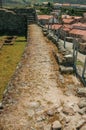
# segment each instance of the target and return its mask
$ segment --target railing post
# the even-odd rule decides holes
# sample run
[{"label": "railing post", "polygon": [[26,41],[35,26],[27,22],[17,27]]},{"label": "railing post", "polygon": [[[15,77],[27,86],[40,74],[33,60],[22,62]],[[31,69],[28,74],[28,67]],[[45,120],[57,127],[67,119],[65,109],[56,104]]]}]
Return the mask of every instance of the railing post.
[{"label": "railing post", "polygon": [[64,48],[66,48],[66,33],[64,33]]},{"label": "railing post", "polygon": [[82,73],[82,78],[84,78],[84,76],[86,68],[86,56],[85,59],[83,70]]},{"label": "railing post", "polygon": [[78,46],[74,38],[73,43],[74,41],[73,46],[73,56],[74,66],[75,72],[76,70],[76,65],[78,53]]}]

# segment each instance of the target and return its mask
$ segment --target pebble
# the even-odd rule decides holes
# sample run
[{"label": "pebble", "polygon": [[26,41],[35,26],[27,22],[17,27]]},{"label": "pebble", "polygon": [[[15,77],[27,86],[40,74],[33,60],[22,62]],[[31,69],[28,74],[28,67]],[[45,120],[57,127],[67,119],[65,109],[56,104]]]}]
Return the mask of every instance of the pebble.
[{"label": "pebble", "polygon": [[54,110],[49,110],[48,112],[47,110],[47,115],[50,116],[54,116],[55,113]]},{"label": "pebble", "polygon": [[30,117],[34,116],[35,112],[33,110],[29,109],[28,112],[27,112],[29,117]]},{"label": "pebble", "polygon": [[57,120],[55,121],[54,121],[52,125],[51,130],[61,130],[62,128],[62,127],[61,123]]},{"label": "pebble", "polygon": [[40,106],[39,102],[30,102],[29,106],[32,108],[38,108]]},{"label": "pebble", "polygon": [[59,78],[62,83],[64,84],[64,77],[60,74],[59,73]]},{"label": "pebble", "polygon": [[40,122],[45,120],[46,119],[45,115],[41,115],[41,116],[37,118],[37,122]]}]

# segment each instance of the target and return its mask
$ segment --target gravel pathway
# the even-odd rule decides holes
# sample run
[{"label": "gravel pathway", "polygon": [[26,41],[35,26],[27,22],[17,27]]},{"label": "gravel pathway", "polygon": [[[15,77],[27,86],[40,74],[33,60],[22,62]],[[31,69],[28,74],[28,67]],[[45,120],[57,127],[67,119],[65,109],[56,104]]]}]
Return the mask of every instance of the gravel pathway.
[{"label": "gravel pathway", "polygon": [[[49,125],[51,125],[53,121],[58,120],[56,119],[61,120],[58,118],[63,116],[58,115],[62,109],[64,104],[66,104],[66,106],[75,104],[74,109],[74,111],[78,111],[78,107],[77,104],[80,98],[75,95],[75,89],[81,85],[80,83],[75,76],[71,75],[66,76],[66,75],[62,76],[59,72],[59,67],[52,53],[58,49],[49,41],[44,37],[42,33],[41,28],[34,24],[29,26],[29,42],[25,50],[25,52],[22,58],[18,68],[11,81],[8,88],[8,91],[4,97],[3,101],[4,105],[4,109],[2,111],[0,115],[0,130],[49,130]],[[76,115],[76,121],[78,118],[78,114]],[[57,115],[55,113],[56,111]],[[74,114],[73,117],[74,118]]]}]

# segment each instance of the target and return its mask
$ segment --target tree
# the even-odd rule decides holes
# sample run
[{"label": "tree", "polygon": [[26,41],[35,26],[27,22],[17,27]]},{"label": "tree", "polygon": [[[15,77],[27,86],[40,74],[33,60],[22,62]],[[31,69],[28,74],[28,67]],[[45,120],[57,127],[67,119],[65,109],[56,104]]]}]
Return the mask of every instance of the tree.
[{"label": "tree", "polygon": [[0,0],[0,8],[2,8],[2,0]]}]

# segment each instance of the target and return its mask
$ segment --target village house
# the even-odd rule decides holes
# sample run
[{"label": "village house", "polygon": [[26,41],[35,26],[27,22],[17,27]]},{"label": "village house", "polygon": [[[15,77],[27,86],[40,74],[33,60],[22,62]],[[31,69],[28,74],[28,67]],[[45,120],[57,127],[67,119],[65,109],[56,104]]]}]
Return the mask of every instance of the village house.
[{"label": "village house", "polygon": [[72,29],[69,33],[69,35],[73,37],[81,38],[83,38],[81,37],[86,35],[86,30],[74,29]]},{"label": "village house", "polygon": [[76,23],[72,25],[72,29],[75,29],[86,30],[86,23],[82,23],[78,22],[80,23]]},{"label": "village house", "polygon": [[61,5],[63,4],[58,3],[54,3],[53,5],[54,9],[58,9],[63,6]]},{"label": "village house", "polygon": [[[81,38],[81,39],[83,43],[83,38],[81,37],[86,37],[86,24],[78,23],[73,24],[69,25],[71,24],[63,24],[62,29],[64,35],[65,33],[67,37],[74,37]],[[84,39],[84,41],[85,41],[85,40]]]},{"label": "village house", "polygon": [[47,7],[48,6],[48,2],[42,2],[42,6]]},{"label": "village house", "polygon": [[72,25],[72,28],[69,33],[71,36],[75,36],[81,38],[84,36],[85,38],[86,34],[86,23],[82,24],[84,23],[76,23]]},{"label": "village house", "polygon": [[72,24],[78,22],[80,22],[82,19],[82,17],[78,16],[74,16],[66,15],[62,15],[61,20],[62,20],[62,24]]},{"label": "village house", "polygon": [[[84,36],[86,36],[86,25],[85,21],[84,23],[79,22],[82,21],[82,17],[80,16],[74,16],[66,15],[62,15],[62,22],[63,23],[59,24],[59,20],[58,17],[55,16],[55,14],[51,15],[38,15],[38,19],[41,24],[44,25],[49,29],[53,30],[55,33],[60,32],[62,36],[63,39],[64,35],[66,35],[66,37],[70,37],[70,38],[74,37],[81,38],[82,40],[83,42],[82,36],[83,37]],[[85,18],[85,13],[84,16]],[[55,13],[54,11],[53,13]]]},{"label": "village house", "polygon": [[64,7],[70,7],[72,5],[69,3],[65,3],[61,5]]},{"label": "village house", "polygon": [[63,4],[59,3],[55,3],[53,4],[54,8],[55,9],[59,9],[61,7],[68,7],[77,8],[86,9],[86,5],[76,4],[64,3]]},{"label": "village house", "polygon": [[62,18],[62,24],[73,24],[75,21],[76,20],[71,18],[69,19],[64,18],[63,20]]},{"label": "village house", "polygon": [[38,15],[37,18],[38,18],[38,22],[42,25],[45,25],[49,23],[49,19],[53,17],[52,15]]}]

